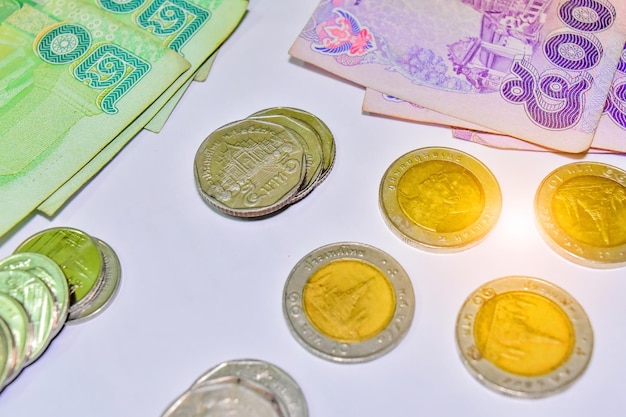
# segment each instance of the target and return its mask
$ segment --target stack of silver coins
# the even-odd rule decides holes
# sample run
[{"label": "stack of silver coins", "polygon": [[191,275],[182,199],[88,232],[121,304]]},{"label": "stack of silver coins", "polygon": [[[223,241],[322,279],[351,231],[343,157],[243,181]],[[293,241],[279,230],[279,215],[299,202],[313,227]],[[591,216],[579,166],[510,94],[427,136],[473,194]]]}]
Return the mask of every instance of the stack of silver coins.
[{"label": "stack of silver coins", "polygon": [[162,417],[175,417],[192,416],[197,417],[220,416],[295,417],[308,417],[308,410],[305,398],[300,388],[290,375],[277,366],[261,360],[244,359],[224,362],[212,368],[199,378],[178,398],[167,408]]},{"label": "stack of silver coins", "polygon": [[37,233],[21,243],[12,255],[0,261],[0,390],[7,386],[26,367],[38,359],[66,323],[75,323],[91,318],[108,306],[118,290],[121,272],[118,256],[106,243],[79,230],[68,228],[53,228]]},{"label": "stack of silver coins", "polygon": [[205,202],[218,211],[235,217],[255,218],[267,216],[301,200],[326,179],[332,169],[335,158],[335,143],[333,134],[323,121],[314,115],[304,110],[286,107],[275,107],[259,111],[244,119],[227,124],[212,132],[202,143],[197,151],[194,162],[194,175],[199,192]]}]

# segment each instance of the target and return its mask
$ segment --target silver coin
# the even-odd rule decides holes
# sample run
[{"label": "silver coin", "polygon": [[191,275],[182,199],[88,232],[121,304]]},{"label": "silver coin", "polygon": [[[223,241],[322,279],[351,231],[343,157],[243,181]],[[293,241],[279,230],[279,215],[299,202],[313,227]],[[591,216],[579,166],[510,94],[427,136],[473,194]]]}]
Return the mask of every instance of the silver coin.
[{"label": "silver coin", "polygon": [[72,311],[68,317],[68,324],[76,324],[92,318],[96,316],[106,309],[112,302],[116,296],[118,291],[121,277],[121,266],[118,257],[115,252],[108,244],[103,241],[93,237],[102,254],[103,260],[103,268],[102,277],[98,280],[95,296],[88,301],[86,305],[77,310]]},{"label": "silver coin", "polygon": [[14,340],[15,346],[15,364],[11,373],[6,376],[6,384],[10,383],[19,373],[34,347],[34,343],[33,326],[26,311],[20,302],[8,294],[0,292],[0,316],[8,325]]},{"label": "silver coin", "polygon": [[305,397],[296,381],[292,377],[279,367],[270,363],[264,361],[251,359],[242,359],[224,362],[216,366],[208,371],[194,382],[193,386],[199,386],[205,384],[210,381],[225,377],[231,376],[256,382],[272,392],[287,409],[289,417],[308,417],[308,409]]},{"label": "silver coin", "polygon": [[414,314],[415,302],[412,284],[405,270],[394,258],[377,248],[361,243],[344,242],[327,245],[313,251],[300,260],[291,271],[285,285],[283,295],[283,311],[290,330],[301,345],[314,354],[328,360],[347,363],[368,361],[379,357],[394,348],[409,330]]},{"label": "silver coin", "polygon": [[536,278],[520,276],[508,276],[488,282],[476,290],[467,298],[458,315],[456,327],[457,345],[464,365],[475,378],[490,389],[505,395],[526,398],[540,398],[557,393],[568,387],[581,375],[588,365],[593,350],[593,332],[586,313],[576,300],[562,289],[553,284]]},{"label": "silver coin", "polygon": [[229,376],[213,380],[211,380],[199,385],[194,385],[176,400],[164,413],[162,417],[247,417],[251,416],[260,417],[290,417],[271,392],[261,385],[249,380]]},{"label": "silver coin", "polygon": [[9,327],[5,320],[0,317],[0,393],[8,382],[7,377],[14,371],[16,364],[16,345]]}]

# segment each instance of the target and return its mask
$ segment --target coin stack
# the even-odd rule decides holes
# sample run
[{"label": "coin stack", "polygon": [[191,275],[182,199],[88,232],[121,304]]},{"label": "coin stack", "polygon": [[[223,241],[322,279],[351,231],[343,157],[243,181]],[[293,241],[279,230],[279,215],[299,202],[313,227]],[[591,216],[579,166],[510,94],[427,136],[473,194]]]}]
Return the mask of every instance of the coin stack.
[{"label": "coin stack", "polygon": [[120,263],[114,251],[105,243],[78,230],[69,228],[53,228],[37,233],[21,243],[13,254],[0,261],[0,392],[26,367],[38,358],[66,323],[76,323],[92,317],[101,311],[110,303],[117,291],[121,273]]},{"label": "coin stack", "polygon": [[292,270],[285,284],[283,295],[283,311],[290,330],[303,347],[315,355],[334,362],[353,363],[369,361],[379,357],[393,349],[405,335],[412,322],[415,306],[413,287],[407,273],[397,261],[380,249],[365,244],[353,242],[341,242],[327,245],[314,250],[301,259]]},{"label": "coin stack", "polygon": [[335,160],[335,142],[331,131],[317,116],[303,110],[285,107],[275,107],[259,111],[244,119],[227,124],[212,132],[200,145],[194,160],[194,176],[200,195],[207,204],[223,213],[236,217],[255,218],[267,216],[303,199],[329,175]]},{"label": "coin stack", "polygon": [[471,374],[487,387],[501,394],[525,398],[540,398],[560,392],[572,384],[585,370],[590,360],[593,347],[593,332],[586,313],[576,300],[562,289],[551,283],[534,277],[508,276],[488,282],[473,292],[467,299],[459,312],[456,327],[457,346],[464,364]]},{"label": "coin stack", "polygon": [[277,366],[261,360],[243,359],[224,362],[211,369],[199,378],[178,398],[167,408],[162,417],[182,417],[186,416],[203,417],[227,415],[269,417],[308,417],[308,408],[303,393],[293,378]]}]

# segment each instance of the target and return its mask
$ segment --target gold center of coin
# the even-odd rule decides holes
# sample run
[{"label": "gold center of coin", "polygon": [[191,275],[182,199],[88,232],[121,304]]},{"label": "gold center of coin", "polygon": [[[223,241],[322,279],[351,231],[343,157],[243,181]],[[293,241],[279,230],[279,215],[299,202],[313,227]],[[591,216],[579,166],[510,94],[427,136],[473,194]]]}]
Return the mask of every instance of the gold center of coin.
[{"label": "gold center of coin", "polygon": [[485,199],[482,187],[474,175],[464,167],[454,163],[443,161],[427,161],[411,168],[400,178],[398,186],[398,204],[406,216],[413,222],[429,230],[440,233],[456,232],[462,230],[471,225],[480,217],[485,205]]},{"label": "gold center of coin", "polygon": [[303,295],[303,304],[306,315],[317,330],[326,336],[337,341],[347,343],[357,343],[372,338],[384,329],[389,323],[395,311],[396,302],[393,287],[382,271],[367,263],[357,260],[339,260],[330,263],[320,268],[312,275],[304,286]]},{"label": "gold center of coin", "polygon": [[569,358],[575,345],[575,335],[572,323],[566,314],[556,303],[541,295],[520,291],[512,291],[497,295],[485,302],[476,315],[474,327],[474,336],[477,348],[485,359],[504,371],[521,376],[540,376],[552,372]]},{"label": "gold center of coin", "polygon": [[569,180],[563,183],[556,192],[552,201],[552,208],[556,222],[573,238],[583,243],[598,247],[609,247],[621,245],[626,243],[626,191],[624,187],[609,179],[596,176],[581,176]]}]

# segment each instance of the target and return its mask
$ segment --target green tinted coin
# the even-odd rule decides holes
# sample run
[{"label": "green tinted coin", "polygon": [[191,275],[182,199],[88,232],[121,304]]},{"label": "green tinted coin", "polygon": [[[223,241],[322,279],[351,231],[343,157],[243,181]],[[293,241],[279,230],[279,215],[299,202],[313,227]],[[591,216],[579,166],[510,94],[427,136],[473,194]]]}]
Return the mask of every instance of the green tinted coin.
[{"label": "green tinted coin", "polygon": [[0,261],[0,270],[12,270],[16,269],[23,270],[32,274],[44,282],[49,288],[52,293],[56,307],[53,311],[53,334],[56,335],[66,321],[69,307],[69,288],[67,280],[63,272],[57,264],[50,258],[42,254],[36,253],[22,252],[24,253],[16,253]]},{"label": "green tinted coin", "polygon": [[103,255],[104,263],[104,269],[103,278],[98,286],[97,294],[82,308],[71,313],[68,319],[68,323],[77,323],[92,318],[100,313],[109,306],[115,297],[118,290],[121,276],[121,266],[118,258],[116,254],[110,246],[101,240],[93,238],[99,246]]},{"label": "green tinted coin", "polygon": [[304,110],[290,107],[273,107],[257,112],[250,116],[279,115],[283,115],[303,122],[312,127],[321,139],[324,159],[324,166],[320,181],[324,180],[330,172],[334,164],[336,152],[334,136],[326,124],[319,118],[313,114]]},{"label": "green tinted coin", "polygon": [[305,151],[306,167],[305,179],[303,184],[290,203],[295,203],[303,198],[311,192],[319,182],[320,176],[323,171],[324,164],[324,160],[321,140],[318,134],[309,126],[302,122],[283,115],[265,115],[261,116],[250,116],[249,119],[261,120],[276,123],[288,129],[291,129],[295,135],[301,142]]},{"label": "green tinted coin", "polygon": [[32,326],[29,320],[29,316],[21,303],[11,296],[5,293],[0,292],[0,316],[9,326],[15,345],[15,351],[16,355],[15,362],[15,366],[11,375],[7,375],[7,382],[13,379],[18,373],[24,363],[28,358],[32,349]]},{"label": "green tinted coin", "polygon": [[53,323],[52,319],[54,306],[54,301],[52,293],[46,284],[38,278],[28,272],[21,270],[0,270],[0,292],[3,292],[18,300],[23,306],[27,313],[33,326],[33,348],[31,353],[25,364],[32,363],[45,349],[49,343],[53,328]]},{"label": "green tinted coin", "polygon": [[28,252],[33,252],[42,254],[52,259],[62,270],[69,284],[69,312],[83,307],[95,294],[96,285],[101,278],[103,263],[102,255],[96,242],[88,235],[80,230],[64,227],[48,229],[38,233],[27,239],[16,249],[15,253]]},{"label": "green tinted coin", "polygon": [[15,350],[15,344],[8,324],[0,317],[0,391],[5,387],[8,382],[7,378],[11,373],[15,366],[15,359],[16,355]]}]

